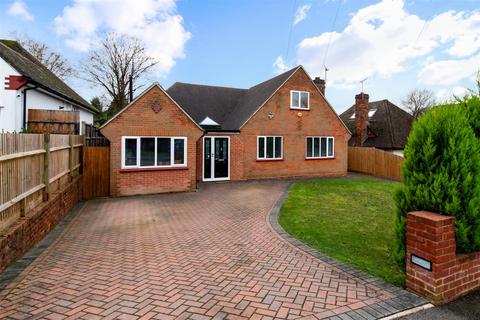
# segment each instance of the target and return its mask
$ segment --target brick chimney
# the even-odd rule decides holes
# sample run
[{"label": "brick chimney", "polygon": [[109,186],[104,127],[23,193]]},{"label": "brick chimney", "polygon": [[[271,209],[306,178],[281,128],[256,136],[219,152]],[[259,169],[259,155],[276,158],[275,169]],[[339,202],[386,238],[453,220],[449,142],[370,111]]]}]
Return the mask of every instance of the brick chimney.
[{"label": "brick chimney", "polygon": [[369,95],[362,92],[356,95],[355,98],[355,146],[361,146],[367,137],[368,114],[369,110],[368,103],[369,105]]},{"label": "brick chimney", "polygon": [[322,95],[326,95],[325,94],[326,83],[325,80],[324,80],[319,77],[315,77],[315,79],[313,81],[322,94]]}]

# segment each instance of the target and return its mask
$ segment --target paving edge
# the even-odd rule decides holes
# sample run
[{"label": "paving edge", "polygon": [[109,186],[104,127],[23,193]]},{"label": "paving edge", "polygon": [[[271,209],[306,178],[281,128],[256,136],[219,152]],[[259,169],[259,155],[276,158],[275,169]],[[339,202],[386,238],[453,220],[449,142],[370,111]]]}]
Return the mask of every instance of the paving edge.
[{"label": "paving edge", "polygon": [[390,316],[380,319],[381,320],[391,320],[398,319],[405,316],[414,314],[418,312],[426,310],[434,307],[434,305],[430,303],[427,303],[427,304],[400,312]]},{"label": "paving edge", "polygon": [[65,230],[71,223],[83,208],[86,202],[84,201],[79,201],[69,213],[67,213],[47,235],[30,249],[20,258],[2,272],[0,274],[0,298],[5,297],[15,284],[23,279],[22,273],[27,270],[30,265],[46,251],[51,247],[53,243],[59,239]]},{"label": "paving edge", "polygon": [[[365,320],[384,319],[387,317],[393,317],[400,313],[419,308],[427,307],[431,303],[417,295],[404,289],[387,283],[380,279],[370,275],[353,267],[340,262],[319,252],[288,234],[279,223],[279,218],[280,210],[294,182],[292,182],[282,193],[277,200],[268,214],[267,221],[275,232],[285,241],[302,251],[342,271],[350,274],[370,285],[375,286],[394,295],[394,298],[389,299],[354,310],[333,316],[327,319],[360,320]],[[391,320],[397,318],[387,318]],[[424,309],[418,309],[419,312]]]}]

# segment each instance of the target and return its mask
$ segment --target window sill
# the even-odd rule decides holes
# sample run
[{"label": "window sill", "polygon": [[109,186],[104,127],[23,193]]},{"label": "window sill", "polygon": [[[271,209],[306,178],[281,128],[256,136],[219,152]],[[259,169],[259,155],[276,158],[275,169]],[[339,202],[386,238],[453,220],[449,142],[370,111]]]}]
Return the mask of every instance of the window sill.
[{"label": "window sill", "polygon": [[264,162],[277,161],[281,161],[285,160],[282,158],[278,158],[280,159],[256,159],[257,162]]},{"label": "window sill", "polygon": [[290,110],[301,111],[310,111],[310,108],[304,108],[290,107]]},{"label": "window sill", "polygon": [[323,158],[305,158],[305,160],[334,160],[337,158],[333,157],[327,157]]},{"label": "window sill", "polygon": [[161,171],[180,170],[188,170],[188,166],[180,166],[176,167],[169,167],[149,168],[124,168],[120,169],[120,172],[133,172],[152,171]]}]

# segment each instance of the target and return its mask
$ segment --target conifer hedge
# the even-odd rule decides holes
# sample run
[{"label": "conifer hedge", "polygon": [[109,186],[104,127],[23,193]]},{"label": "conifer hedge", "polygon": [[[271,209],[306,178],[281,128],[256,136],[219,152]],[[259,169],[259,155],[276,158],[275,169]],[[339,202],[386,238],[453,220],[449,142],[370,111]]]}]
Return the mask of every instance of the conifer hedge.
[{"label": "conifer hedge", "polygon": [[405,267],[406,221],[406,214],[411,211],[424,210],[456,217],[456,230],[457,252],[464,253],[480,251],[480,100],[474,96],[457,102],[434,107],[414,122],[404,153],[405,159],[402,169],[403,179],[403,185],[394,196],[397,206],[397,219],[396,228],[397,240],[396,259],[400,266]]}]

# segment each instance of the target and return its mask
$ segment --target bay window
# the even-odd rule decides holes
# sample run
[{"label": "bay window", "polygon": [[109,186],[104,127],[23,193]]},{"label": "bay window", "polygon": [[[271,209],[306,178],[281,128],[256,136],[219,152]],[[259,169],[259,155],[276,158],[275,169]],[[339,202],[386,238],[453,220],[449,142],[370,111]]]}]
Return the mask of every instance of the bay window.
[{"label": "bay window", "polygon": [[121,150],[122,154],[122,168],[156,168],[182,166],[186,166],[187,162],[186,153],[187,147],[187,137],[122,137],[122,146]]}]

